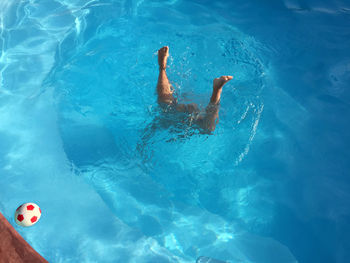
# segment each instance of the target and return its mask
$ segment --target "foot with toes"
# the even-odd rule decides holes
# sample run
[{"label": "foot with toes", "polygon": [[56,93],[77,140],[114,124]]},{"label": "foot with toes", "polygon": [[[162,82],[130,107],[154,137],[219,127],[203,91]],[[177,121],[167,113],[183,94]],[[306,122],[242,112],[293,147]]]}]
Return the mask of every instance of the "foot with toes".
[{"label": "foot with toes", "polygon": [[233,77],[231,76],[222,76],[219,78],[215,78],[213,82],[213,88],[216,89],[220,89],[229,81],[233,79]]},{"label": "foot with toes", "polygon": [[215,105],[219,103],[221,97],[222,87],[229,81],[234,78],[231,76],[222,76],[219,78],[215,78],[213,82],[213,92],[211,97],[210,102],[211,105]]}]

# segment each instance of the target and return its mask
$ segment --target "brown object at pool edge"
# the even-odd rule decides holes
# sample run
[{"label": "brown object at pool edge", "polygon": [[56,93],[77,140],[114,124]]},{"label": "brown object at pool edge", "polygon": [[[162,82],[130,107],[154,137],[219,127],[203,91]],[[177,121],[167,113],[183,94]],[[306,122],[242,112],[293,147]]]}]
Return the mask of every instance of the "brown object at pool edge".
[{"label": "brown object at pool edge", "polygon": [[0,263],[45,263],[49,263],[45,259],[30,246],[14,228],[0,212]]}]

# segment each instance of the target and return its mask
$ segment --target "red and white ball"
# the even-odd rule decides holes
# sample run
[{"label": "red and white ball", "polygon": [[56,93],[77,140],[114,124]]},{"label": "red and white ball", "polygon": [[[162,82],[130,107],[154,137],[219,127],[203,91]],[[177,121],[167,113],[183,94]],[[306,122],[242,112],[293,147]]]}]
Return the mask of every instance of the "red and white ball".
[{"label": "red and white ball", "polygon": [[18,225],[22,226],[27,227],[34,225],[40,219],[41,215],[41,210],[37,204],[33,203],[25,203],[18,207],[15,212],[15,221]]}]

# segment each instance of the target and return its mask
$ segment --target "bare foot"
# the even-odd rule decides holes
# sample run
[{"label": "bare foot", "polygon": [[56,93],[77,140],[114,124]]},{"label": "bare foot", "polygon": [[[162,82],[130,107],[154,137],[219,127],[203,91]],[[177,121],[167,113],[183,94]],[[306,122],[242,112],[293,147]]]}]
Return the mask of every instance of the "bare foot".
[{"label": "bare foot", "polygon": [[164,69],[165,71],[166,67],[167,59],[169,55],[169,47],[167,46],[166,46],[162,47],[162,48],[158,50],[158,59],[159,67],[160,69]]},{"label": "bare foot", "polygon": [[211,97],[210,102],[211,105],[215,105],[219,103],[221,97],[222,87],[229,81],[234,78],[231,76],[222,76],[219,78],[215,78],[213,82],[213,92]]},{"label": "bare foot", "polygon": [[215,78],[213,82],[213,88],[216,89],[221,89],[226,83],[232,79],[234,78],[231,76],[222,76],[219,78]]}]

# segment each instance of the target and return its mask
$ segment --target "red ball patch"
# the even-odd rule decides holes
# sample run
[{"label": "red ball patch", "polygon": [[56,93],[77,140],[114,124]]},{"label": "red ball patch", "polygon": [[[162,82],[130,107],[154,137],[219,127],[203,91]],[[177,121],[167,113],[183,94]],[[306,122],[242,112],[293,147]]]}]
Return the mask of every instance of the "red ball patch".
[{"label": "red ball patch", "polygon": [[32,224],[33,223],[37,221],[37,217],[35,216],[34,215],[31,219]]},{"label": "red ball patch", "polygon": [[27,210],[33,210],[34,208],[34,206],[32,205],[28,205],[27,208]]},{"label": "red ball patch", "polygon": [[40,215],[41,213],[41,209],[39,207]]},{"label": "red ball patch", "polygon": [[17,220],[21,222],[22,221],[24,220],[24,216],[21,214],[20,213],[17,217]]}]

